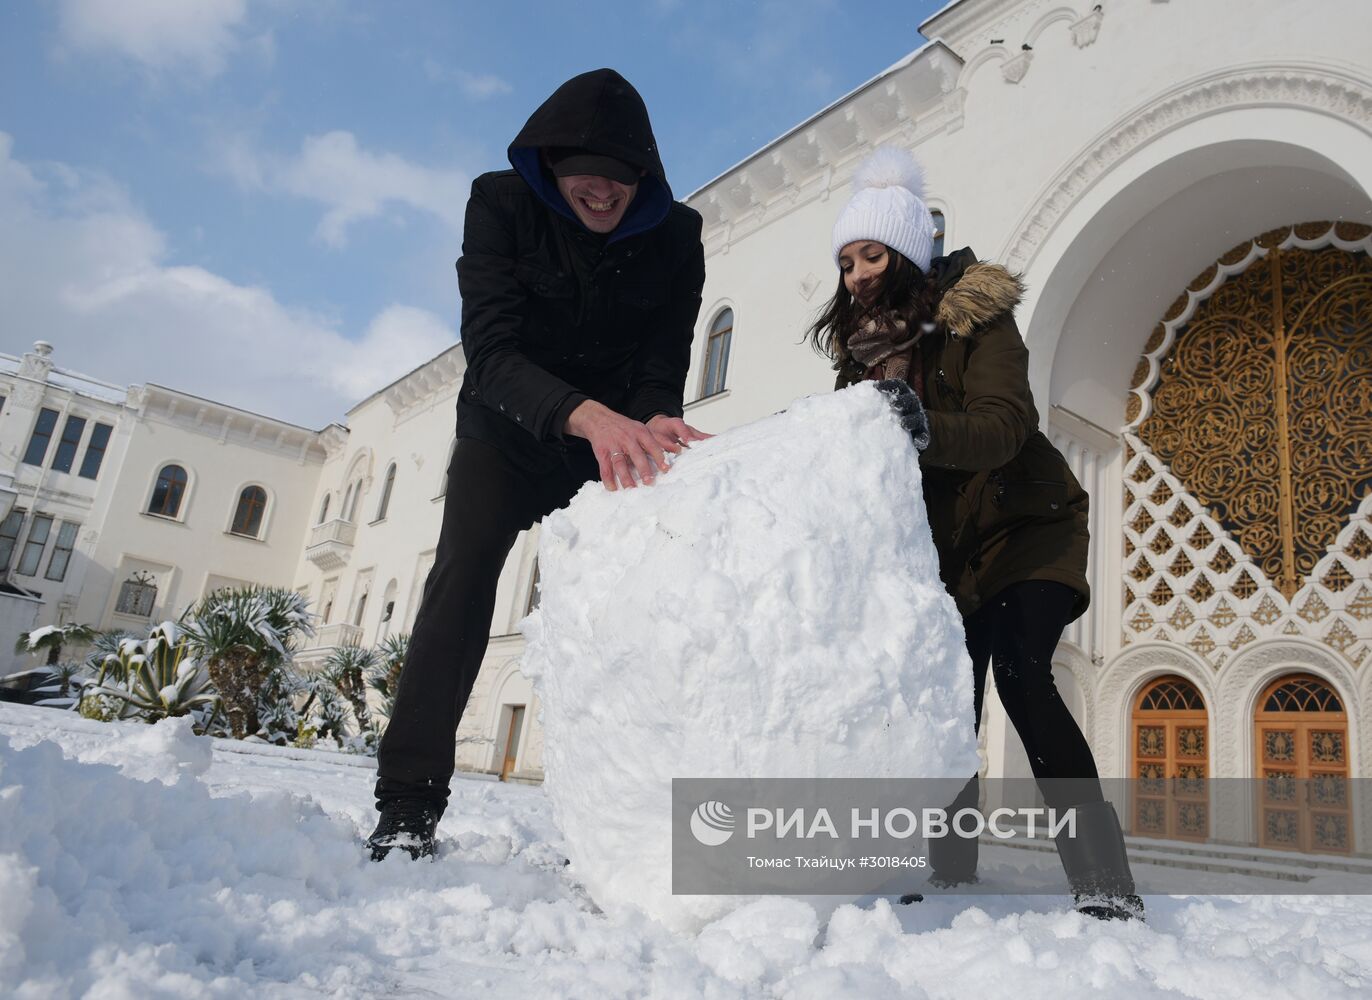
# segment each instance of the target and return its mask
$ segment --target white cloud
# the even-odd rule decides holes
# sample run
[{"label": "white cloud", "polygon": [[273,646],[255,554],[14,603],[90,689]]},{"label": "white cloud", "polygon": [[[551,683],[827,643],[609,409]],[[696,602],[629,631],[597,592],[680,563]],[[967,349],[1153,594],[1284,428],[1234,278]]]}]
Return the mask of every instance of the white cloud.
[{"label": "white cloud", "polygon": [[476,101],[484,100],[513,92],[513,87],[509,82],[494,74],[473,73],[465,70],[446,67],[436,59],[429,57],[423,61],[423,71],[432,83],[454,83],[467,98]]},{"label": "white cloud", "polygon": [[512,92],[512,87],[507,81],[493,74],[475,74],[464,71],[458,71],[457,78],[460,87],[467,96],[475,100],[482,100],[492,97]]},{"label": "white cloud", "polygon": [[59,15],[59,37],[66,46],[77,52],[112,52],[155,71],[187,66],[209,76],[219,73],[238,46],[247,11],[247,0],[61,0]]},{"label": "white cloud", "polygon": [[246,187],[289,194],[323,204],[327,208],[316,229],[316,237],[331,248],[346,246],[348,229],[355,222],[376,218],[399,206],[435,216],[457,233],[461,230],[470,179],[463,171],[432,168],[414,164],[392,153],[374,152],[360,148],[353,133],[342,130],[305,138],[298,154],[288,158],[256,151],[242,141],[224,146],[217,155],[221,166]]},{"label": "white cloud", "polygon": [[6,352],[17,353],[39,338],[54,343],[56,363],[117,383],[155,382],[280,418],[318,427],[337,418],[352,404],[452,345],[457,336],[438,316],[417,308],[393,304],[375,317],[359,339],[350,339],[329,320],[279,301],[269,288],[241,285],[202,268],[167,261],[167,240],[115,184],[65,167],[26,164],[12,158],[12,138],[0,131],[0,251],[0,299],[5,302],[3,337]]}]

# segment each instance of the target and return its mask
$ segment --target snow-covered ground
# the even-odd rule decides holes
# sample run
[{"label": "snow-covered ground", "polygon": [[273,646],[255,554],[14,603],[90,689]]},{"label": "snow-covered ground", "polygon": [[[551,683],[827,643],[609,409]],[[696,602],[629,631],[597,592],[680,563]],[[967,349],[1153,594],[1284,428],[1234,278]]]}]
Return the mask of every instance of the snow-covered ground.
[{"label": "snow-covered ground", "polygon": [[260,748],[194,737],[180,724],[100,724],[61,711],[0,704],[0,995],[7,997],[368,997],[765,997],[832,998],[1009,996],[1058,1000],[1070,996],[1361,997],[1372,995],[1372,897],[1149,898],[1148,924],[1095,923],[1053,897],[947,897],[904,908],[879,898],[841,907],[823,927],[810,907],[781,897],[757,901],[692,935],[676,934],[642,918],[617,921],[596,911],[561,867],[562,845],[542,789],[459,778],[441,833],[442,856],[432,863],[366,862],[360,840],[371,827],[372,761],[330,753]]}]

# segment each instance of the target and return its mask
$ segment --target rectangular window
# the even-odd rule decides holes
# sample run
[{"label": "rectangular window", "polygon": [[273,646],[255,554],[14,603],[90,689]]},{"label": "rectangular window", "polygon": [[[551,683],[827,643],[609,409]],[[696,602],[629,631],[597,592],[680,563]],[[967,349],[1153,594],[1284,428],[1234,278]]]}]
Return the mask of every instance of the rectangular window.
[{"label": "rectangular window", "polygon": [[68,416],[63,429],[51,468],[55,471],[65,473],[70,472],[75,460],[76,453],[82,437],[86,423],[86,419],[75,416]]},{"label": "rectangular window", "polygon": [[60,526],[58,536],[45,573],[45,579],[59,582],[64,580],[74,546],[79,525],[71,522],[62,522]]},{"label": "rectangular window", "polygon": [[36,575],[50,532],[53,517],[45,515],[34,515],[16,572],[21,575],[31,576]]},{"label": "rectangular window", "polygon": [[42,407],[36,422],[26,451],[23,459],[23,463],[42,467],[45,460],[49,444],[59,415],[57,411]]},{"label": "rectangular window", "polygon": [[96,423],[89,439],[79,472],[79,476],[90,479],[96,479],[100,469],[108,442],[112,432],[112,426],[101,423]]},{"label": "rectangular window", "polygon": [[0,574],[8,571],[23,522],[25,511],[21,509],[13,509],[0,524]]}]

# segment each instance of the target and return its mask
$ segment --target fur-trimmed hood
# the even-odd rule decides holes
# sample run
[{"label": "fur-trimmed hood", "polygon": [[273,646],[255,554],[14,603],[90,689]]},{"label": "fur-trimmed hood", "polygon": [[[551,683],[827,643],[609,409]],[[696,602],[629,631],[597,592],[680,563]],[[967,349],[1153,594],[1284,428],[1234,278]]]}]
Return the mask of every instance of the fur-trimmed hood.
[{"label": "fur-trimmed hood", "polygon": [[980,262],[969,264],[944,292],[936,311],[936,319],[954,336],[969,337],[998,317],[1013,310],[1023,297],[1024,287],[1020,279],[1000,264]]}]

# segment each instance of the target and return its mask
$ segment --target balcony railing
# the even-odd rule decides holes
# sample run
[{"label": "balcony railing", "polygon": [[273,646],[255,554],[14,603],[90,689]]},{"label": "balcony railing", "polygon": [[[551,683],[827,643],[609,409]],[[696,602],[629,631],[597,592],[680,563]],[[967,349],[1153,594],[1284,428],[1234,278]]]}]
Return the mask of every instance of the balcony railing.
[{"label": "balcony railing", "polygon": [[344,623],[336,623],[320,627],[308,646],[295,650],[294,659],[297,666],[307,669],[317,669],[335,647],[361,644],[363,633],[362,627]]},{"label": "balcony railing", "polygon": [[320,569],[326,571],[339,569],[346,565],[351,554],[355,541],[357,528],[353,522],[337,518],[316,526],[312,531],[306,550],[306,557]]}]

